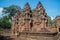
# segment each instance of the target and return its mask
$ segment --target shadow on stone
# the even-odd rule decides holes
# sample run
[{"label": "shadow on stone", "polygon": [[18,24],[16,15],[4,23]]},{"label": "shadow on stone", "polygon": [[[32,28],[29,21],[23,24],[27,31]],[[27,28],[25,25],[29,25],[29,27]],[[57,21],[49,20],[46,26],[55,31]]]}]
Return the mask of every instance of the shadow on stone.
[{"label": "shadow on stone", "polygon": [[15,39],[11,38],[8,36],[4,37],[6,36],[1,36],[0,34],[0,40],[13,40]]}]

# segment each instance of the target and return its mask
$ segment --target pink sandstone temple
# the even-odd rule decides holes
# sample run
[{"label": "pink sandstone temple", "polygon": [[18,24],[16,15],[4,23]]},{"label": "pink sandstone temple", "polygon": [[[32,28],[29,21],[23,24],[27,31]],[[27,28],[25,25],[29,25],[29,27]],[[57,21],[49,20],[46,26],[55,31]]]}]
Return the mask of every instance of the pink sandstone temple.
[{"label": "pink sandstone temple", "polygon": [[[32,36],[36,35],[39,35],[41,40],[56,40],[58,35],[60,32],[60,16],[56,16],[55,21],[54,19],[54,23],[51,27],[49,24],[49,20],[47,16],[47,13],[46,13],[44,8],[41,3],[42,2],[39,2],[36,7],[35,10],[32,11],[29,5],[29,3],[26,3],[22,11],[20,12],[19,13],[19,9],[13,17],[11,31],[12,29],[12,34],[15,35],[22,35],[20,34],[25,35],[31,35],[29,36],[34,35]],[[55,37],[56,37],[56,38],[55,39]]]}]

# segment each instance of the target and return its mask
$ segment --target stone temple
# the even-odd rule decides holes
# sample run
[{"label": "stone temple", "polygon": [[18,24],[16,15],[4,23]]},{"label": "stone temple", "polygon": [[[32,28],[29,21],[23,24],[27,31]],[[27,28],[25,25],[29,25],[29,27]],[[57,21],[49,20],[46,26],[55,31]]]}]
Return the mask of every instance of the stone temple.
[{"label": "stone temple", "polygon": [[35,10],[32,11],[29,5],[29,3],[26,3],[22,11],[20,13],[18,9],[18,11],[16,11],[16,13],[13,17],[11,30],[13,35],[21,35],[19,34],[26,35],[35,36],[38,37],[36,35],[40,36],[39,37],[39,39],[44,40],[57,40],[58,36],[60,32],[60,16],[57,16],[55,19],[55,21],[53,25],[51,26],[49,26],[49,20],[47,16],[47,13],[46,13],[44,8],[41,3],[40,1],[37,5],[37,8],[36,6]]}]

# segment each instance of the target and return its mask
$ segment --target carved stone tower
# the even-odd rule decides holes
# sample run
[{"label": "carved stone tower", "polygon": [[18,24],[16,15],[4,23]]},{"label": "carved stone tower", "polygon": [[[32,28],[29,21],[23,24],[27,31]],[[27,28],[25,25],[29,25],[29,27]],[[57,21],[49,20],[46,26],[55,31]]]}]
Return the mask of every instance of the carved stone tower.
[{"label": "carved stone tower", "polygon": [[17,34],[19,31],[19,23],[18,25],[19,21],[19,11],[16,11],[16,14],[13,16],[12,21],[12,25],[11,30],[12,28],[12,34],[17,35]]},{"label": "carved stone tower", "polygon": [[20,32],[25,32],[29,31],[31,27],[30,28],[31,25],[30,24],[31,22],[32,12],[28,3],[26,3],[22,12],[19,19],[20,19],[20,24],[19,22],[20,26],[19,25],[20,29]]},{"label": "carved stone tower", "polygon": [[45,11],[45,10],[40,2],[37,4],[37,6],[33,14],[33,30],[38,31],[42,30],[40,29],[42,28],[46,28],[48,26],[48,22],[47,15]]}]

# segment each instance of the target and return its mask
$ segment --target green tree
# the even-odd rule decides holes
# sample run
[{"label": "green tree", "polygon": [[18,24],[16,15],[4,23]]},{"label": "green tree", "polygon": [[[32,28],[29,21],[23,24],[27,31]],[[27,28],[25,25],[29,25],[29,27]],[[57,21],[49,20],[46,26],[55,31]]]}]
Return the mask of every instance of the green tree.
[{"label": "green tree", "polygon": [[47,16],[49,21],[49,25],[52,26],[54,24],[54,20],[53,19],[52,21],[50,16]]},{"label": "green tree", "polygon": [[0,20],[0,28],[7,29],[5,28],[10,28],[11,26],[11,22],[9,20],[8,16],[3,16]]},{"label": "green tree", "polygon": [[20,12],[21,8],[20,7],[15,5],[10,5],[12,6],[6,7],[3,8],[3,12],[4,14],[8,14],[8,16],[11,20],[12,18],[18,9]]}]

